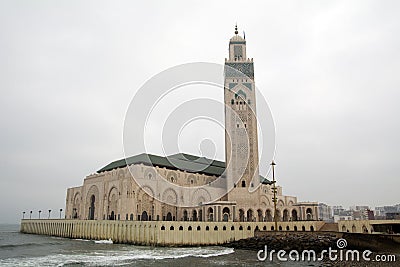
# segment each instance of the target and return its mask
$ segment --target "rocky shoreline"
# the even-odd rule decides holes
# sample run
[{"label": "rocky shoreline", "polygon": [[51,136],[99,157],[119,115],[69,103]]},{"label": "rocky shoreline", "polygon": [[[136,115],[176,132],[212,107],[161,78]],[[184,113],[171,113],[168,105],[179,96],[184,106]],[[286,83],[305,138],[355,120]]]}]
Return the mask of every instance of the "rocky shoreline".
[{"label": "rocky shoreline", "polygon": [[264,249],[265,245],[267,245],[269,249],[290,251],[291,250],[313,250],[317,253],[329,248],[329,247],[336,248],[336,244],[338,237],[334,234],[328,233],[314,234],[310,234],[289,232],[281,233],[252,237],[235,241],[225,244],[225,246],[230,247],[236,249],[257,250]]}]

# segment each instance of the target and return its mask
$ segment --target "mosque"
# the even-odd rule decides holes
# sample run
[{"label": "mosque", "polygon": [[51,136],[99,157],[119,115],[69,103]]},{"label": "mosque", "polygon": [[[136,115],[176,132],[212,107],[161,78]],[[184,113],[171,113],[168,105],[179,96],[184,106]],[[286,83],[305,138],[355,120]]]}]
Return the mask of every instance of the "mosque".
[{"label": "mosque", "polygon": [[[229,58],[225,59],[224,88],[225,118],[225,162],[187,154],[180,153],[164,157],[145,153],[114,161],[100,169],[94,174],[86,176],[82,186],[67,188],[65,219],[94,220],[167,221],[206,221],[221,222],[225,221],[271,222],[276,215],[278,221],[318,220],[318,202],[298,202],[296,197],[283,195],[281,186],[277,186],[276,214],[273,201],[273,182],[259,175],[258,162],[259,162],[254,72],[253,60],[246,57],[246,39],[239,35],[236,26],[234,35],[229,42]],[[215,192],[224,192],[225,192],[215,199]]]}]

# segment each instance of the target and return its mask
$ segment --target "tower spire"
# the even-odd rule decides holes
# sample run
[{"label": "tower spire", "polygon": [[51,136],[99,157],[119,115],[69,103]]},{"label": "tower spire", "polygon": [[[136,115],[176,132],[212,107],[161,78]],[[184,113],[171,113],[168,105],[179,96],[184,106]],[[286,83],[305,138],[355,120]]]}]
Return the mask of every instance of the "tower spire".
[{"label": "tower spire", "polygon": [[238,34],[238,30],[237,23],[235,25],[235,34],[237,35]]}]

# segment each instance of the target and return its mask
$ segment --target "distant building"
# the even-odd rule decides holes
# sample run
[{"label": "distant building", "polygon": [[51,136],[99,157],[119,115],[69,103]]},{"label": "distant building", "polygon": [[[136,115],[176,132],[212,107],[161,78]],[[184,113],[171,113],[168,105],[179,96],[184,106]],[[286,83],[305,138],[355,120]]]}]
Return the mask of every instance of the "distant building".
[{"label": "distant building", "polygon": [[324,203],[318,203],[319,219],[320,220],[327,222],[333,222],[333,217],[332,210],[330,206]]},{"label": "distant building", "polygon": [[390,213],[386,213],[386,219],[389,220],[396,220],[400,219],[400,212],[388,212]]},{"label": "distant building", "polygon": [[367,209],[366,212],[366,216],[368,220],[374,220],[375,218],[374,211],[369,209]]},{"label": "distant building", "polygon": [[400,204],[396,204],[398,205],[387,206],[375,207],[375,219],[386,219],[388,213],[393,213],[400,212]]},{"label": "distant building", "polygon": [[337,215],[333,215],[333,220],[336,224],[339,221],[354,220],[353,216],[349,215],[351,216],[343,216]]}]

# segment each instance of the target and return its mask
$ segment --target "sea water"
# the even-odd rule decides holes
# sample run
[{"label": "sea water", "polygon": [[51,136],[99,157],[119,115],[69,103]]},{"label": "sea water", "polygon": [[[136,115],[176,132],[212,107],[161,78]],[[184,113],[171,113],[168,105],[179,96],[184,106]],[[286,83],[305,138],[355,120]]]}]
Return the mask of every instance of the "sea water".
[{"label": "sea water", "polygon": [[202,267],[209,266],[321,266],[321,263],[279,262],[260,262],[257,258],[257,251],[235,250],[232,248],[217,246],[192,247],[180,248],[139,246],[119,244],[112,244],[109,242],[96,242],[92,240],[88,240],[70,239],[46,236],[19,233],[19,225],[0,225],[0,266],[147,266],[151,267],[154,266],[185,266],[189,267],[202,266]]}]

